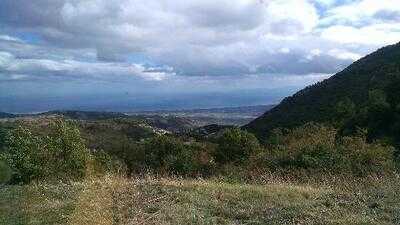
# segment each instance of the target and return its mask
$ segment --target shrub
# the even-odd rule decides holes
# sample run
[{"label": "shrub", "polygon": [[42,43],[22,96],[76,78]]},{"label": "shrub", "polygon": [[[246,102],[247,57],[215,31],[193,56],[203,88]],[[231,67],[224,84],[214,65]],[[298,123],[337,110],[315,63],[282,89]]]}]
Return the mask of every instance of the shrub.
[{"label": "shrub", "polygon": [[58,120],[50,125],[50,131],[48,135],[35,135],[28,127],[20,126],[10,132],[6,139],[6,144],[4,153],[2,153],[2,157],[7,163],[13,171],[12,182],[17,183],[28,183],[33,180],[54,179],[79,179],[84,177],[86,172],[86,163],[89,157],[89,153],[85,146],[84,140],[81,137],[78,129],[73,125],[61,120]]},{"label": "shrub", "polygon": [[390,146],[386,146],[378,143],[366,143],[366,136],[356,136],[354,137],[344,137],[337,146],[339,152],[345,157],[345,161],[347,162],[349,170],[355,175],[360,176],[365,176],[371,174],[383,174],[394,170],[395,168],[394,157],[393,159],[394,148]]},{"label": "shrub", "polygon": [[116,174],[125,175],[127,171],[126,164],[125,164],[118,159],[112,156],[103,150],[97,150],[93,152],[92,152],[90,160],[89,159],[88,167],[90,167],[90,171],[91,175],[97,176],[99,175],[101,176],[105,174]]},{"label": "shrub", "polygon": [[0,152],[1,152],[4,146],[6,137],[7,135],[7,130],[1,126],[0,127]]},{"label": "shrub", "polygon": [[209,176],[214,174],[215,172],[215,166],[216,168],[215,161],[213,155],[215,151],[215,145],[205,142],[200,143],[198,142],[193,142],[195,143],[191,143],[186,147],[190,148],[190,152],[192,153],[192,170],[191,175]]},{"label": "shrub", "polygon": [[41,148],[44,146],[43,140],[33,134],[28,128],[21,126],[10,132],[6,138],[5,145],[5,151],[2,157],[8,164],[11,168],[13,172],[12,178],[12,182],[20,182],[27,183],[34,179],[38,179],[51,171],[47,171],[44,165],[48,160],[46,157],[48,154],[45,149]]},{"label": "shrub", "polygon": [[252,134],[246,131],[244,131],[238,128],[230,128],[232,129],[227,129],[223,132],[222,136],[218,138],[217,142],[218,144],[215,155],[217,162],[222,164],[229,163],[239,163],[243,162],[249,158],[251,154],[260,150],[260,145],[258,139]]},{"label": "shrub", "polygon": [[119,136],[119,137],[109,141],[109,145],[105,146],[105,150],[110,156],[117,157],[126,167],[126,172],[129,174],[142,172],[145,166],[145,158],[144,147],[143,143],[140,143],[124,135]]},{"label": "shrub", "polygon": [[282,168],[287,168],[292,169],[296,168],[309,169],[322,169],[327,168],[331,169],[336,166],[339,161],[340,156],[335,153],[335,140],[336,130],[333,128],[311,123],[303,126],[286,131],[286,134],[280,130],[273,131],[274,136],[272,137],[273,141],[266,141],[271,143],[268,147],[267,151],[263,153],[259,156],[268,167],[277,169]]},{"label": "shrub", "polygon": [[81,137],[79,129],[75,126],[62,120],[56,120],[50,127],[51,132],[48,136],[44,138],[45,142],[43,147],[47,147],[50,153],[49,157],[55,161],[54,166],[55,166],[53,175],[56,177],[61,178],[66,176],[70,178],[84,178],[86,170],[86,165],[87,161],[90,157],[88,149],[86,148],[84,139]]},{"label": "shrub", "polygon": [[376,143],[367,143],[364,133],[357,136],[340,138],[336,140],[337,131],[332,127],[311,123],[303,126],[290,130],[285,134],[280,130],[273,132],[272,140],[266,150],[260,154],[253,157],[252,168],[266,168],[274,170],[285,170],[293,171],[300,170],[317,171],[333,173],[343,173],[364,176],[371,174],[381,174],[394,170],[393,150],[394,151],[392,147]]},{"label": "shrub", "polygon": [[9,182],[11,178],[12,174],[12,172],[8,165],[8,164],[3,161],[0,161],[0,184],[4,184]]},{"label": "shrub", "polygon": [[192,171],[192,153],[189,149],[185,147],[183,143],[176,139],[171,137],[165,136],[160,136],[151,139],[145,143],[144,147],[145,157],[145,165],[154,171],[161,173],[167,173],[184,174]]},{"label": "shrub", "polygon": [[214,161],[206,149],[207,145],[195,143],[185,143],[178,139],[173,137],[162,135],[148,140],[144,145],[145,161],[145,165],[154,172],[165,174],[188,175],[197,175],[210,173]]}]

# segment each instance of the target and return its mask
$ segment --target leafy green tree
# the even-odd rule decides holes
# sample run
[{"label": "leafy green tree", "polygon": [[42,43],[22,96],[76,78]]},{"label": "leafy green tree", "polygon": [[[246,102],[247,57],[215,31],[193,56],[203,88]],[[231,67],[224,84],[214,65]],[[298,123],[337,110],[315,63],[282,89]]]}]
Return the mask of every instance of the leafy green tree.
[{"label": "leafy green tree", "polygon": [[12,174],[11,168],[8,165],[8,164],[3,161],[0,160],[0,184],[5,184],[9,182],[11,178]]},{"label": "leafy green tree", "polygon": [[186,174],[190,174],[193,170],[193,153],[192,149],[187,146],[180,140],[169,136],[162,135],[151,139],[145,143],[144,147],[145,157],[145,165],[153,170],[153,171],[161,173]]},{"label": "leafy green tree", "polygon": [[369,92],[369,98],[368,102],[370,110],[374,112],[381,112],[387,110],[389,107],[390,109],[390,105],[387,101],[387,97],[385,92],[379,89],[375,89],[370,91]]},{"label": "leafy green tree", "polygon": [[347,120],[353,117],[356,113],[356,106],[353,101],[349,98],[345,98],[344,100],[338,102],[336,106],[337,121],[335,122],[340,122],[338,123],[342,124]]},{"label": "leafy green tree", "polygon": [[2,157],[7,163],[13,171],[12,181],[18,183],[27,183],[34,179],[38,179],[42,177],[49,172],[45,168],[44,164],[48,162],[46,149],[43,149],[44,144],[42,139],[34,135],[29,129],[25,127],[20,126],[10,132],[6,139],[6,147]]},{"label": "leafy green tree", "polygon": [[224,131],[221,137],[219,137],[217,141],[218,145],[215,155],[217,162],[222,164],[227,163],[239,163],[244,161],[248,159],[250,155],[261,149],[258,139],[252,134],[246,131],[244,131],[238,128],[232,128]]},{"label": "leafy green tree", "polygon": [[7,130],[5,129],[1,126],[0,127],[0,151],[2,150],[4,146],[7,133]]},{"label": "leafy green tree", "polygon": [[50,132],[47,136],[35,134],[27,127],[20,126],[10,132],[6,139],[6,145],[5,150],[0,157],[6,162],[13,172],[11,181],[15,183],[28,183],[33,180],[60,179],[79,179],[84,177],[86,172],[86,163],[89,158],[89,153],[85,146],[84,140],[81,137],[78,129],[74,126],[62,120],[58,120],[50,125]]},{"label": "leafy green tree", "polygon": [[[54,177],[63,178],[63,177],[70,178],[84,178],[86,171],[86,163],[90,156],[88,149],[86,148],[84,139],[81,137],[79,129],[74,125],[70,123],[66,122],[62,120],[56,120],[50,127],[51,132],[47,137],[43,138],[45,146],[42,147],[48,149],[45,151],[49,153],[49,158],[55,161],[51,163],[54,165],[52,169]],[[51,168],[50,164],[48,167]]]}]

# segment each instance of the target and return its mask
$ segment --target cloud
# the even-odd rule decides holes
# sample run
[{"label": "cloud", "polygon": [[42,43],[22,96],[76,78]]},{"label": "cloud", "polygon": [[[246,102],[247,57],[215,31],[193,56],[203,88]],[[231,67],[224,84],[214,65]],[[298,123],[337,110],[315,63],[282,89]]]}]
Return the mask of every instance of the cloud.
[{"label": "cloud", "polygon": [[209,91],[223,89],[240,89],[242,84],[255,88],[284,87],[286,83],[304,85],[339,71],[354,61],[382,46],[400,41],[400,5],[397,0],[235,0],[193,0],[189,1],[133,0],[37,0],[33,1],[19,0],[1,0],[0,5],[0,77],[4,94],[14,88],[3,84],[20,82],[33,90],[40,82],[64,85],[62,90],[79,90],[70,83],[86,83],[90,90],[97,90],[93,87],[101,81],[110,85],[103,91],[109,93],[122,89],[137,93],[189,91]]},{"label": "cloud", "polygon": [[400,29],[399,31],[400,22],[395,24],[376,24],[362,27],[358,28],[356,27],[339,25],[330,27],[326,29],[321,33],[321,37],[329,40],[343,44],[354,44],[377,45],[375,46],[394,44],[400,41],[400,36]]},{"label": "cloud", "polygon": [[[400,12],[400,6],[397,0],[383,0],[379,1],[373,0],[361,0],[357,1],[354,1],[348,4],[342,5],[328,10],[327,15],[323,20],[322,23],[350,24],[356,25],[369,24],[377,22],[373,20],[376,19],[376,15],[378,15],[378,19],[381,13],[389,11],[393,13]],[[398,22],[398,20],[394,20],[394,22]]]},{"label": "cloud", "polygon": [[[317,10],[309,0],[276,0],[262,1],[258,0],[218,1],[205,0],[170,2],[151,0],[147,1],[135,0],[119,0],[115,1],[99,0],[80,1],[76,0],[43,0],[21,4],[20,0],[4,0],[0,12],[0,22],[9,29],[16,30],[20,32],[34,32],[39,35],[45,44],[56,48],[75,49],[95,49],[98,61],[125,62],[131,54],[142,54],[149,58],[156,64],[165,64],[176,69],[179,74],[188,75],[199,75],[210,74],[217,75],[254,73],[256,68],[262,66],[250,54],[266,57],[274,57],[273,53],[284,47],[280,44],[272,43],[271,39],[278,40],[290,38],[300,39],[315,28],[318,24],[319,16]],[[244,48],[249,49],[246,54],[240,54]],[[261,46],[268,46],[267,50]]]},{"label": "cloud", "polygon": [[326,15],[319,23],[325,27],[321,32],[321,37],[330,40],[343,44],[354,44],[373,45],[378,46],[392,44],[396,43],[400,41],[400,31],[398,28],[400,25],[400,3],[396,0],[384,0],[380,1],[370,0],[359,0],[327,10]]},{"label": "cloud", "polygon": [[339,59],[348,60],[356,61],[362,57],[362,55],[348,51],[339,49],[333,49],[329,50],[328,54]]},{"label": "cloud", "polygon": [[3,41],[17,42],[21,42],[23,41],[18,38],[14,37],[13,37],[6,35],[0,35],[0,40]]},{"label": "cloud", "polygon": [[9,78],[13,80],[48,80],[49,78],[60,77],[67,80],[74,79],[92,79],[113,81],[133,77],[137,77],[147,80],[161,81],[175,74],[162,68],[146,68],[144,65],[128,63],[116,63],[94,62],[86,62],[71,60],[63,60],[59,61],[44,59],[18,59],[8,52],[0,52],[0,72],[3,76],[3,78]]}]

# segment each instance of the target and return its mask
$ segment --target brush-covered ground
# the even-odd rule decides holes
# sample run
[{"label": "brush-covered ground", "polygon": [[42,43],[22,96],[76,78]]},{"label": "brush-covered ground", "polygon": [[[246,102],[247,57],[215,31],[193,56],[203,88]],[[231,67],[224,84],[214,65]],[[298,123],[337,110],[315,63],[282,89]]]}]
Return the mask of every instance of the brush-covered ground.
[{"label": "brush-covered ground", "polygon": [[259,184],[249,184],[224,182],[214,179],[207,180],[165,179],[146,178],[138,179],[130,179],[112,176],[88,179],[82,182],[63,184],[38,183],[22,186],[5,186],[0,188],[0,224],[94,224],[98,225],[119,224],[341,224],[345,225],[354,224],[400,224],[400,178],[371,178],[363,181],[352,179],[339,179],[335,181],[330,180],[297,184],[293,182],[273,180]]}]

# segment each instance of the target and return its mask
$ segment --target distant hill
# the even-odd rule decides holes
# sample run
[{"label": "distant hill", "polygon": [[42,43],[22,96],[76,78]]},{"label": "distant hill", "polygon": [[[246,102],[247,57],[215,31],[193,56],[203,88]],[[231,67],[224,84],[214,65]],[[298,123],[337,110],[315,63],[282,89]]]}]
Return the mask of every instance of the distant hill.
[{"label": "distant hill", "polygon": [[83,120],[100,120],[104,119],[121,118],[125,118],[129,117],[125,114],[116,112],[109,112],[89,111],[83,111],[68,110],[64,111],[50,111],[43,113],[37,115],[42,115],[46,116],[51,115],[60,115],[70,119]]},{"label": "distant hill", "polygon": [[[377,125],[371,128],[371,123],[376,123],[376,118],[373,117],[373,107],[371,107],[372,101],[379,99],[381,105],[385,105],[387,109],[385,117],[385,123],[389,123],[385,130],[381,128],[381,133],[387,134],[390,132],[396,132],[398,128],[390,128],[395,125],[400,128],[398,111],[400,111],[400,43],[382,48],[371,54],[364,57],[330,78],[316,84],[308,87],[285,99],[278,105],[258,118],[243,127],[254,133],[261,138],[265,138],[273,128],[282,127],[288,128],[298,126],[310,121],[340,123],[342,119],[346,125],[366,127],[372,129],[378,129]],[[348,112],[348,118],[343,119],[338,111],[338,105],[345,111],[349,111],[353,110],[355,112]],[[384,126],[383,123],[378,126]]]},{"label": "distant hill", "polygon": [[0,118],[12,119],[17,117],[21,119],[33,119],[46,117],[61,116],[69,119],[87,121],[107,120],[120,119],[126,119],[132,121],[137,121],[148,125],[152,127],[175,133],[185,133],[193,129],[212,124],[227,125],[243,125],[265,112],[273,107],[273,105],[257,105],[255,106],[229,107],[204,109],[170,110],[143,111],[139,112],[126,113],[102,111],[89,111],[67,110],[57,110],[34,114],[21,114],[15,115],[7,113],[0,113]]},{"label": "distant hill", "polygon": [[18,116],[13,114],[8,113],[0,112],[0,119],[5,118],[14,118]]},{"label": "distant hill", "polygon": [[[68,119],[91,122],[98,122],[110,120],[114,120],[114,122],[119,123],[126,124],[124,123],[133,124],[145,125],[152,128],[166,131],[174,133],[188,132],[191,129],[199,127],[196,122],[190,119],[173,116],[151,115],[128,115],[123,113],[113,112],[82,111],[78,111],[70,110],[63,111],[59,110],[60,111],[50,111],[42,113],[36,114],[26,114],[16,115],[5,113],[0,113],[0,118],[7,119],[12,119],[14,118],[24,120],[33,120],[50,118],[56,116],[60,116]],[[108,121],[108,122],[112,123],[112,121]]]},{"label": "distant hill", "polygon": [[212,124],[241,126],[246,124],[264,113],[274,107],[274,105],[256,105],[254,106],[228,107],[218,108],[197,109],[175,110],[167,110],[145,111],[136,112],[128,113],[130,115],[146,115],[171,116],[190,119],[190,120],[195,121],[197,126],[206,126]]},{"label": "distant hill", "polygon": [[140,111],[132,113],[133,114],[153,114],[174,113],[241,113],[239,112],[246,113],[258,113],[270,109],[275,105],[255,105],[253,106],[245,106],[231,107],[209,108],[192,109],[172,110],[162,110],[144,111]]}]

